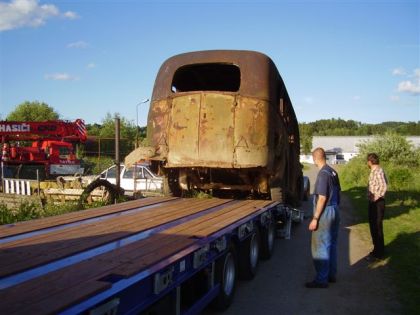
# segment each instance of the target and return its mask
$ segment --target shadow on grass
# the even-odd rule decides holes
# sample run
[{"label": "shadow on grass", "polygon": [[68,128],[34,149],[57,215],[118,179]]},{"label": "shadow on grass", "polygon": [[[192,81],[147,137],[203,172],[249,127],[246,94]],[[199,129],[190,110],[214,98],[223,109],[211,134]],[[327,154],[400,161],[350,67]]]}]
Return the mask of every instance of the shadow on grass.
[{"label": "shadow on grass", "polygon": [[[419,193],[416,191],[388,191],[385,197],[386,203],[386,207],[384,220],[395,218],[401,215],[409,213],[412,209],[420,206],[419,197]],[[355,208],[357,215],[357,223],[364,223],[368,222],[368,202],[366,196],[366,187],[354,187],[343,192],[348,195],[349,195]]]},{"label": "shadow on grass", "polygon": [[[384,221],[385,247],[387,266],[391,272],[392,279],[396,286],[399,299],[403,308],[402,314],[418,314],[418,292],[420,292],[420,269],[419,265],[420,257],[420,233],[418,223],[420,205],[419,200],[419,193],[415,191],[389,191],[386,196],[386,205]],[[357,217],[353,218],[355,222],[365,224],[366,232],[370,231],[367,225],[368,219],[368,202],[366,198],[366,188],[362,187],[355,187],[343,192],[350,197]]]},{"label": "shadow on grass", "polygon": [[419,264],[420,260],[420,232],[408,233],[402,232],[390,243],[386,247],[387,255],[389,259],[389,266],[392,271],[392,276],[398,289],[398,293],[403,309],[403,314],[418,314],[418,295],[420,291],[420,268]]}]

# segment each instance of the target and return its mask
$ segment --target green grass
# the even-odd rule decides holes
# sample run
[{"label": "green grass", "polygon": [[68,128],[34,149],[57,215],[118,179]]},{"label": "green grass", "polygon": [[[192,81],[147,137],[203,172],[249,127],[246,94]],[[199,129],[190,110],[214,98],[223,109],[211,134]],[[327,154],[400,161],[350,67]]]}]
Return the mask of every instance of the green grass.
[{"label": "green grass", "polygon": [[[46,204],[43,208],[40,204],[28,202],[23,202],[17,207],[12,209],[7,207],[4,203],[0,203],[0,225],[4,224],[8,224],[35,219],[53,216],[83,210],[79,208],[78,202],[66,202],[58,204]],[[87,208],[91,208],[100,207],[105,205],[105,202],[98,201],[88,205],[83,205]],[[122,199],[118,202],[123,202],[127,200]]]},{"label": "green grass", "polygon": [[[383,222],[386,253],[388,260],[388,265],[391,272],[392,278],[397,288],[400,301],[403,308],[403,314],[418,314],[418,294],[420,291],[420,190],[416,189],[405,191],[391,191],[386,194],[386,204],[385,217]],[[354,187],[345,190],[344,193],[350,197],[357,214],[358,228],[362,233],[362,237],[371,241],[368,223],[366,192],[366,187]]]}]

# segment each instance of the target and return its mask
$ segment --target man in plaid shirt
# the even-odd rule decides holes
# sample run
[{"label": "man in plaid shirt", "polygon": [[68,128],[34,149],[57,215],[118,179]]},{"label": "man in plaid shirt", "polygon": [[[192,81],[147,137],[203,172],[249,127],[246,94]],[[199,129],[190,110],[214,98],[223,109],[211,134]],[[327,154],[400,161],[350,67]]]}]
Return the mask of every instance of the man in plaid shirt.
[{"label": "man in plaid shirt", "polygon": [[368,187],[369,215],[369,222],[371,235],[374,248],[367,258],[368,260],[384,258],[384,245],[383,224],[382,224],[385,208],[385,194],[387,190],[387,180],[384,172],[379,163],[379,159],[378,155],[374,153],[370,153],[367,157],[367,164],[371,171],[370,171]]}]

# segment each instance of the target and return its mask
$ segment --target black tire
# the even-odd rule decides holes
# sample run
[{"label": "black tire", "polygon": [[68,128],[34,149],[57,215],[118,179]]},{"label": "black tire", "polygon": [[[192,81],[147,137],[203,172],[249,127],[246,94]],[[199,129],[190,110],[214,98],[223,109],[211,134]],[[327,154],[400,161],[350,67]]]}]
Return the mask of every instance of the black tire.
[{"label": "black tire", "polygon": [[182,191],[179,185],[178,179],[179,173],[177,170],[170,170],[164,174],[163,181],[163,193],[165,196],[176,197],[181,197],[182,195]]},{"label": "black tire", "polygon": [[215,271],[215,275],[216,283],[220,283],[220,289],[219,293],[212,302],[211,305],[213,309],[220,311],[226,310],[231,304],[233,300],[236,288],[237,272],[237,255],[235,246],[231,244],[228,252],[223,256],[216,261]]},{"label": "black tire", "polygon": [[106,204],[110,204],[115,203],[119,196],[123,194],[125,192],[121,189],[122,190],[118,191],[117,187],[106,180],[102,179],[97,179],[88,185],[83,192],[79,199],[79,208],[84,209],[87,204],[91,203],[90,196],[90,195],[95,189],[99,187],[103,187],[107,193],[107,197],[105,201]]},{"label": "black tire", "polygon": [[281,202],[279,203],[284,203],[285,199],[284,193],[282,188],[280,187],[272,187],[271,189],[270,187],[271,200]]},{"label": "black tire", "polygon": [[276,227],[275,222],[271,221],[270,222],[267,227],[262,227],[261,230],[261,248],[260,255],[261,259],[267,260],[271,258],[273,254],[274,250],[274,246],[276,235]]},{"label": "black tire", "polygon": [[246,280],[250,280],[254,278],[257,272],[258,268],[259,259],[260,251],[260,236],[258,228],[257,228],[254,233],[245,240],[240,244],[239,265],[239,275],[241,279]]}]

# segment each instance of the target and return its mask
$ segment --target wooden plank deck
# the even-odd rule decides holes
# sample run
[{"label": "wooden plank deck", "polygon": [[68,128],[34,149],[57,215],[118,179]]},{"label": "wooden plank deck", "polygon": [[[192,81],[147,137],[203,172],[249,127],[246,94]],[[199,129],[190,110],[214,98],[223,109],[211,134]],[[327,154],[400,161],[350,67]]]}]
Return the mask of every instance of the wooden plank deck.
[{"label": "wooden plank deck", "polygon": [[[213,212],[208,213],[154,234],[149,237],[81,262],[49,273],[6,289],[0,290],[0,314],[9,314],[26,313],[35,314],[52,314],[110,287],[110,283],[103,281],[104,277],[111,275],[126,277],[136,274],[194,244],[202,237],[207,237],[272,203],[271,201],[244,200],[236,203],[227,204]],[[192,200],[187,200],[189,207],[181,201],[178,206],[167,212],[163,209],[159,211],[154,207],[154,214],[160,216],[159,212],[165,213],[158,219],[149,218],[150,222],[154,223],[169,219],[178,212],[181,216],[191,212],[194,207],[204,207],[210,208],[224,203],[217,199],[210,199],[199,202]],[[139,214],[126,216],[127,226],[121,230],[132,229],[137,226],[144,229],[145,218]],[[112,228],[103,230],[98,237],[105,237],[115,231],[120,231],[118,224],[112,224]],[[21,246],[20,249],[31,249],[29,256],[36,255],[37,241],[30,240],[31,246]],[[56,234],[52,240],[43,239],[41,245],[57,242]],[[102,220],[95,229],[110,223]],[[75,230],[71,239],[77,241],[77,234]],[[3,261],[0,257],[0,267],[3,267]],[[9,247],[6,251],[14,249]],[[61,243],[67,241],[61,239]],[[78,239],[83,240],[86,236]]]},{"label": "wooden plank deck", "polygon": [[61,225],[98,217],[105,215],[126,211],[138,207],[142,207],[176,199],[173,197],[156,197],[154,198],[148,198],[131,201],[120,204],[116,204],[107,206],[79,211],[51,217],[4,225],[0,225],[0,239],[3,238],[30,232]]},{"label": "wooden plank deck", "polygon": [[176,202],[165,203],[155,208],[132,214],[111,218],[102,221],[66,228],[56,231],[2,244],[0,244],[0,277],[2,277],[28,269],[96,247],[131,235],[184,217],[229,202],[229,200],[214,199],[206,200],[199,200],[176,200]]}]

